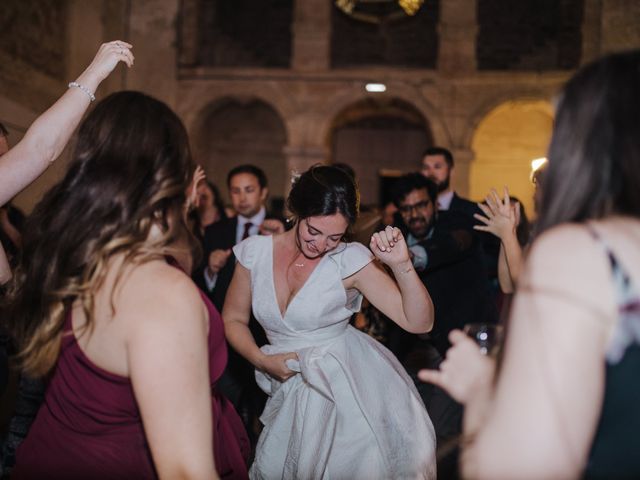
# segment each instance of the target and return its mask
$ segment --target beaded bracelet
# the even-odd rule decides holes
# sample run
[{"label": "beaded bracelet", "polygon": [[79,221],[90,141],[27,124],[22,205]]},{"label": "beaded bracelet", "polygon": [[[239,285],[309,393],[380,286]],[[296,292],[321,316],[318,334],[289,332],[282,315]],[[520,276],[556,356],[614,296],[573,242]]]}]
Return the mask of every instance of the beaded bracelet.
[{"label": "beaded bracelet", "polygon": [[77,82],[73,81],[75,82],[71,82],[68,84],[68,88],[70,88],[74,87],[79,89],[89,96],[91,102],[94,102],[96,98],[95,97],[95,96],[89,89],[82,85]]},{"label": "beaded bracelet", "polygon": [[409,273],[414,270],[413,265],[411,265],[406,269],[404,270],[394,271],[394,274],[405,274]]}]

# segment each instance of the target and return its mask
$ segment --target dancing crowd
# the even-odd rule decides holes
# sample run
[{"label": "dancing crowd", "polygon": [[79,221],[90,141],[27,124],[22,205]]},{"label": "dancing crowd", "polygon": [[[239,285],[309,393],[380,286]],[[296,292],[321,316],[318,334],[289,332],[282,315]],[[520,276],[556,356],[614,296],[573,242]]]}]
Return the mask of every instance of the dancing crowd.
[{"label": "dancing crowd", "polygon": [[[480,204],[458,196],[450,183],[456,160],[447,148],[431,147],[416,162],[416,171],[399,177],[391,188],[392,202],[381,212],[361,211],[357,179],[349,165],[318,164],[294,176],[284,211],[268,212],[269,182],[262,169],[247,163],[208,178],[191,156],[187,132],[178,116],[164,103],[140,92],[122,90],[96,102],[95,90],[121,63],[133,68],[132,44],[117,40],[102,45],[93,60],[56,103],[36,119],[21,141],[10,147],[6,129],[0,123],[0,179],[1,389],[17,376],[17,393],[2,443],[2,478],[208,478],[259,479],[638,478],[640,457],[635,436],[640,430],[640,247],[640,51],[611,54],[580,69],[560,91],[546,164],[535,175],[535,223],[530,223],[518,199],[492,189]],[[62,177],[26,217],[9,202],[58,158],[77,129],[70,161]],[[215,183],[225,180],[231,206],[227,206]]]}]

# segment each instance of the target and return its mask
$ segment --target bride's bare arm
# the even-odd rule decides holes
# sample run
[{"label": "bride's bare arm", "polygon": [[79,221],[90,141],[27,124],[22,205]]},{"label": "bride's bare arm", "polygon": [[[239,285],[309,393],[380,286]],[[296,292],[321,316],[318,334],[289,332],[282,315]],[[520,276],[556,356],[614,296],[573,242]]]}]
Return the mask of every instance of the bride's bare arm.
[{"label": "bride's bare arm", "polygon": [[239,263],[237,263],[234,272],[225,300],[222,315],[224,321],[226,338],[233,348],[257,368],[282,381],[296,374],[286,366],[286,360],[298,358],[294,352],[272,355],[265,355],[257,345],[248,326],[251,313],[251,294],[250,271]]},{"label": "bride's bare arm", "polygon": [[406,331],[413,333],[426,333],[433,327],[434,315],[434,308],[429,294],[412,265],[406,244],[401,232],[396,228],[388,227],[383,231],[375,233],[372,237],[370,248],[378,259],[390,267],[394,275],[396,283],[388,276],[380,266],[372,262],[355,274],[352,278],[353,286],[359,290],[372,304]]}]

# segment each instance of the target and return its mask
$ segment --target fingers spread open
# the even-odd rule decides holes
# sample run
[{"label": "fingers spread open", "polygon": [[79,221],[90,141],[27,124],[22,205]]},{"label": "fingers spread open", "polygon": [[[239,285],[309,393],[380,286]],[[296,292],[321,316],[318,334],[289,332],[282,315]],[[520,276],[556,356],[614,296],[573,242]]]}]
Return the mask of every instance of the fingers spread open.
[{"label": "fingers spread open", "polygon": [[493,211],[489,206],[482,203],[478,203],[477,205],[487,218],[487,219],[491,219],[495,215]]}]

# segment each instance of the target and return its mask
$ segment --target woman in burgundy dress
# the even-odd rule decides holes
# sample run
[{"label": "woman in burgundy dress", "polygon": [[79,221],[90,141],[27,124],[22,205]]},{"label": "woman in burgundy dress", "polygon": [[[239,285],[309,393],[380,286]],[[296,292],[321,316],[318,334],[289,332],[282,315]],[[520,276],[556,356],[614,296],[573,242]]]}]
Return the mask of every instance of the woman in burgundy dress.
[{"label": "woman in burgundy dress", "polygon": [[13,478],[246,478],[247,439],[240,420],[230,404],[215,391],[215,382],[223,371],[227,356],[221,318],[182,270],[166,262],[165,257],[186,258],[191,243],[184,219],[185,191],[193,172],[186,132],[178,117],[163,103],[135,91],[112,94],[97,105],[82,124],[69,168],[63,179],[46,194],[29,219],[24,240],[25,262],[16,272],[9,311],[9,325],[21,347],[20,362],[26,373],[49,378],[45,399],[27,437],[18,450]]}]

